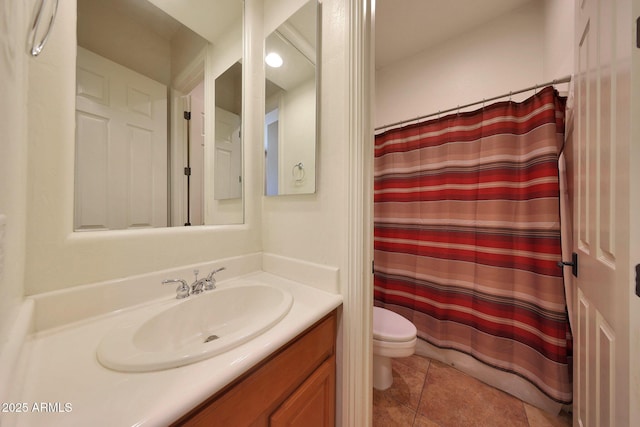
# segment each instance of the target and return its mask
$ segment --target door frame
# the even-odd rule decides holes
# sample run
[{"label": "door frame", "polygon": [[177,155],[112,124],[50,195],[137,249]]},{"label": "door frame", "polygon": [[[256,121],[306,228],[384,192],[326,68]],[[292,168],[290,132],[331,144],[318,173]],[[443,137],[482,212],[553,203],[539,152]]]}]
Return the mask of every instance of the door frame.
[{"label": "door frame", "polygon": [[206,53],[207,48],[204,48],[198,55],[172,82],[170,90],[171,109],[170,116],[170,133],[171,139],[168,145],[168,168],[170,172],[168,176],[168,223],[172,226],[184,226],[186,219],[186,188],[183,182],[187,151],[185,143],[177,144],[178,141],[185,141],[187,130],[184,115],[186,108],[184,98],[201,82],[205,79]]}]

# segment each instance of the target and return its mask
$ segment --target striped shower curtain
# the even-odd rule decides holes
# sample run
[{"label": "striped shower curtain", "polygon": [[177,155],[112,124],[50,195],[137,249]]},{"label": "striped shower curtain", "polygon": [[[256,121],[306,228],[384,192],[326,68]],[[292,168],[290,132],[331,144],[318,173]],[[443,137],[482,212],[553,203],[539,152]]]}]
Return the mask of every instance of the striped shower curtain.
[{"label": "striped shower curtain", "polygon": [[454,114],[438,119],[390,130],[376,136],[375,149],[374,257],[375,265],[375,303],[408,317],[418,327],[418,336],[438,347],[463,352],[488,365],[524,378],[557,403],[568,403],[573,399],[570,372],[571,337],[566,308],[562,271],[556,264],[561,258],[559,203],[558,159],[563,143],[565,99],[558,96],[554,88],[548,87],[521,103],[500,102],[473,112]]}]

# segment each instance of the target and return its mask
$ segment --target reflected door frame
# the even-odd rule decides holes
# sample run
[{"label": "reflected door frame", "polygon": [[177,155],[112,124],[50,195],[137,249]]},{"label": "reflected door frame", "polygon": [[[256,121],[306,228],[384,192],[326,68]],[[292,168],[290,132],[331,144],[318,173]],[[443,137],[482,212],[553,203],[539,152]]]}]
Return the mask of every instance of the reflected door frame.
[{"label": "reflected door frame", "polygon": [[[169,225],[174,226],[184,226],[187,219],[186,177],[184,171],[186,165],[187,149],[187,122],[184,118],[184,113],[189,107],[186,99],[194,88],[204,81],[206,48],[196,58],[174,81],[171,91],[171,141],[169,145],[169,157],[170,175],[168,192],[170,201],[168,205],[169,217]],[[200,119],[192,115],[192,120]],[[193,198],[194,192],[191,192]]]}]

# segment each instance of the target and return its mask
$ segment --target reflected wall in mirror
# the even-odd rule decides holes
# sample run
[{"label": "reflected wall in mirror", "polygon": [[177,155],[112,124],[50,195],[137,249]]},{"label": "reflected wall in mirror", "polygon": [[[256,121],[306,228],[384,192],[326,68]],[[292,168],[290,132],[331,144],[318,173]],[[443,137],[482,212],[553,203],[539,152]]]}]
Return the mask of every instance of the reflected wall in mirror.
[{"label": "reflected wall in mirror", "polygon": [[307,194],[316,192],[316,165],[318,112],[317,93],[318,83],[316,66],[319,56],[318,20],[320,4],[315,0],[311,0],[292,14],[265,39],[265,63],[266,89],[264,142],[265,150],[265,195]]},{"label": "reflected wall in mirror", "polygon": [[[220,208],[214,198],[217,181],[231,181],[230,177],[213,170],[216,163],[214,110],[216,93],[225,91],[238,98],[232,101],[241,106],[242,90],[235,87],[228,89],[215,79],[228,68],[241,77],[242,39],[242,0],[223,0],[206,4],[192,0],[177,2],[166,0],[77,0],[76,148],[74,230],[79,231],[109,230],[175,226],[243,223],[242,187],[237,185],[232,202]],[[241,170],[241,141],[236,138],[235,168],[232,172],[236,181]],[[211,29],[211,20],[218,20],[215,30]],[[235,123],[239,129],[241,121],[239,112]]]},{"label": "reflected wall in mirror", "polygon": [[235,199],[241,197],[242,186],[241,165],[241,149],[240,145],[241,137],[242,91],[242,66],[238,61],[215,80],[216,91],[215,96],[215,177],[214,199],[219,200]]},{"label": "reflected wall in mirror", "polygon": [[215,212],[215,216],[209,222],[213,224],[225,224],[242,222],[241,216],[243,203],[242,194],[242,114],[242,64],[237,62],[215,78],[215,101],[214,105],[215,119],[215,137],[212,162],[214,163],[213,196],[209,199],[212,206],[210,211]]}]

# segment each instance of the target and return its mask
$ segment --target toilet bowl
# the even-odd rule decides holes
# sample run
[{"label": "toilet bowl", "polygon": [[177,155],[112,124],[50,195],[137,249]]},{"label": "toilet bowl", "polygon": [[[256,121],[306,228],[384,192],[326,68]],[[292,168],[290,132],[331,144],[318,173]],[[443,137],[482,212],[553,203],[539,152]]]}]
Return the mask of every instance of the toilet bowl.
[{"label": "toilet bowl", "polygon": [[386,390],[392,385],[393,381],[391,362],[391,358],[411,356],[415,351],[417,339],[417,330],[414,324],[405,318],[398,314],[389,310],[379,307],[373,307],[373,385],[375,389],[382,390]]}]

